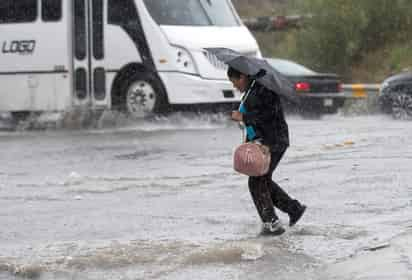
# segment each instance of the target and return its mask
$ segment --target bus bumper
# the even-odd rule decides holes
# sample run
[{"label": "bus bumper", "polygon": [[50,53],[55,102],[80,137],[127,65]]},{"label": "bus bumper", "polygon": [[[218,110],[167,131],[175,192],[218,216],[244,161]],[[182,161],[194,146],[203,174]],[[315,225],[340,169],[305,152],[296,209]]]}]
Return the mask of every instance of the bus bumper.
[{"label": "bus bumper", "polygon": [[162,80],[168,95],[169,104],[189,104],[212,103],[229,103],[238,102],[240,99],[240,92],[234,89],[230,81],[228,80],[215,80],[203,79],[198,76],[183,73],[173,72],[159,72],[159,75]]}]

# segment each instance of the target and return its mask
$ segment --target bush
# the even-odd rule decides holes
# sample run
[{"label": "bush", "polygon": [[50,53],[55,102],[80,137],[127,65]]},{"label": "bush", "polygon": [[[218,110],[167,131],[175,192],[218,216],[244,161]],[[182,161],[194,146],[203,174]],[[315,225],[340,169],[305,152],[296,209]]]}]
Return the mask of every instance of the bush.
[{"label": "bush", "polygon": [[350,66],[360,61],[366,53],[373,51],[397,40],[409,40],[407,35],[412,28],[411,19],[412,3],[408,0],[336,0],[312,0],[308,2],[306,12],[314,16],[305,24],[306,28],[297,33],[296,57],[300,57],[303,62],[321,71],[330,71],[345,74],[349,72]]}]

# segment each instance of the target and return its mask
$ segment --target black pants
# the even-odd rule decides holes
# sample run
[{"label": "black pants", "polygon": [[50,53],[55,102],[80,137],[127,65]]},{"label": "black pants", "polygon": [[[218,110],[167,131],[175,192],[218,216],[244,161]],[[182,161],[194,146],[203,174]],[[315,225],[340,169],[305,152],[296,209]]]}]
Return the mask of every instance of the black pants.
[{"label": "black pants", "polygon": [[271,162],[269,170],[267,174],[259,177],[249,177],[248,185],[253,200],[262,222],[266,223],[278,218],[275,212],[274,206],[284,212],[290,214],[292,214],[299,205],[298,201],[291,198],[277,183],[272,180],[272,175],[278,164],[285,153],[286,149],[284,149],[277,152],[271,152]]}]

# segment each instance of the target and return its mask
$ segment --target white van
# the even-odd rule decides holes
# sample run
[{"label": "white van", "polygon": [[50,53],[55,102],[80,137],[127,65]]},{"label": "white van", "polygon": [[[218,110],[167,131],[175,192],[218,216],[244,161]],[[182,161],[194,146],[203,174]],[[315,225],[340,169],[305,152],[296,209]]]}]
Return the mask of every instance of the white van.
[{"label": "white van", "polygon": [[243,25],[230,0],[0,0],[0,112],[70,111],[77,108],[86,109],[113,109],[125,111],[137,117],[156,112],[160,112],[169,104],[190,104],[235,102],[239,100],[239,95],[227,80],[225,73],[225,66],[207,53],[203,48],[216,47],[228,47],[251,56],[261,56],[256,41],[247,28]]}]

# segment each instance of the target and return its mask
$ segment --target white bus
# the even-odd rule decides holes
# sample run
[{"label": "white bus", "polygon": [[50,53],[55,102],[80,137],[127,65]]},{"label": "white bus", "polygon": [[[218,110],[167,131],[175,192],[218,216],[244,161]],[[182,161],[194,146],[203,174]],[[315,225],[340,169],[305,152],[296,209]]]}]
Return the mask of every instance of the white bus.
[{"label": "white bus", "polygon": [[247,28],[243,25],[230,0],[0,0],[0,112],[23,112],[70,111],[78,108],[87,110],[100,109],[112,109],[124,111],[137,117],[156,112],[160,112],[170,104],[191,104],[236,102],[240,97],[225,77],[225,67],[203,49],[213,47],[227,47],[249,55],[261,56],[256,41]]}]

